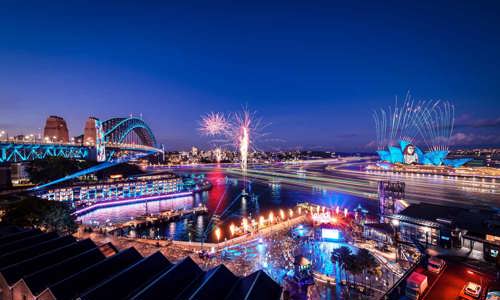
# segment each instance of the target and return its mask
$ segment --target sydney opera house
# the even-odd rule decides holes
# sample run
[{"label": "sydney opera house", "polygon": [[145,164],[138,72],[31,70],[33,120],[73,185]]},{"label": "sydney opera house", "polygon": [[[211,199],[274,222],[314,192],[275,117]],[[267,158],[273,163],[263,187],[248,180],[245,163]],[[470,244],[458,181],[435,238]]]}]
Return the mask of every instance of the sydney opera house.
[{"label": "sydney opera house", "polygon": [[399,143],[399,147],[393,146],[388,146],[386,150],[378,150],[377,153],[382,161],[390,163],[411,164],[415,164],[437,166],[442,166],[459,167],[470,161],[470,158],[452,159],[447,159],[448,151],[446,150],[440,150],[424,152],[421,149],[406,141],[400,139]]}]

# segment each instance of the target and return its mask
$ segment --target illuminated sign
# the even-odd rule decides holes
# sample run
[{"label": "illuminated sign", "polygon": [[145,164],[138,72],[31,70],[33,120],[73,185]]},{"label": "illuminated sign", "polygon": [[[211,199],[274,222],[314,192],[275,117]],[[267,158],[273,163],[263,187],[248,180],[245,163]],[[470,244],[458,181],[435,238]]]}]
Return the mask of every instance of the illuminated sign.
[{"label": "illuminated sign", "polygon": [[338,229],[334,229],[322,228],[321,231],[323,240],[324,239],[338,240],[340,237],[339,231]]},{"label": "illuminated sign", "polygon": [[325,212],[323,213],[314,213],[312,216],[313,221],[320,223],[330,223],[331,219],[331,217],[330,212]]}]

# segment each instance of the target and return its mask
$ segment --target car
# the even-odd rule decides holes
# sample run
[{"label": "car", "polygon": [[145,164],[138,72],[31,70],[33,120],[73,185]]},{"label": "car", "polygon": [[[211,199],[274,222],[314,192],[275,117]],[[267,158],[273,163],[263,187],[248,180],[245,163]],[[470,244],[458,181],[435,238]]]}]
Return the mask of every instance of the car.
[{"label": "car", "polygon": [[485,300],[500,300],[500,291],[498,291],[494,290],[496,291],[491,291],[487,293]]},{"label": "car", "polygon": [[467,282],[464,286],[460,293],[459,298],[462,299],[468,299],[466,300],[475,299],[479,299],[482,289],[481,285],[478,284],[473,282]]},{"label": "car", "polygon": [[445,268],[446,264],[444,260],[436,257],[432,257],[428,259],[427,270],[433,273],[438,274]]}]

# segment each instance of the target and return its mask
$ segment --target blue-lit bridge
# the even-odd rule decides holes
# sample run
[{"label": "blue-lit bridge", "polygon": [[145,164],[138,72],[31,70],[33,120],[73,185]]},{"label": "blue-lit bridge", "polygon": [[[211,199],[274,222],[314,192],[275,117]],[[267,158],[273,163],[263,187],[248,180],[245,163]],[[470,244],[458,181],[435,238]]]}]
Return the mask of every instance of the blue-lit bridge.
[{"label": "blue-lit bridge", "polygon": [[48,157],[61,157],[73,159],[93,160],[97,160],[98,153],[102,151],[104,158],[99,160],[111,161],[126,156],[144,156],[162,152],[157,143],[153,133],[147,124],[140,118],[128,117],[130,118],[113,118],[106,121],[102,122],[102,143],[94,143],[90,144],[80,143],[54,143],[46,141],[34,141],[0,140],[0,163],[7,162],[25,162]]}]

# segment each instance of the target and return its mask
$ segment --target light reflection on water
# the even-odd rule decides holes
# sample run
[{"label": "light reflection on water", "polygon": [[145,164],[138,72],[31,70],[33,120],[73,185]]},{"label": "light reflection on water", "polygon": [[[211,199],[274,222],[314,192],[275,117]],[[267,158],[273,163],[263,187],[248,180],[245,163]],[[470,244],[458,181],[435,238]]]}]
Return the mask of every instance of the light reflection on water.
[{"label": "light reflection on water", "polygon": [[197,204],[196,199],[190,196],[186,197],[182,197],[178,198],[149,201],[146,203],[137,203],[131,204],[97,209],[79,217],[78,220],[82,221],[84,225],[93,223],[104,224],[105,222],[118,223],[128,222],[131,218],[147,214],[155,214],[164,211],[185,208],[190,208]]},{"label": "light reflection on water", "polygon": [[[170,209],[189,208],[202,203],[207,206],[209,215],[215,213],[220,215],[222,234],[223,238],[230,236],[229,229],[229,223],[240,225],[242,217],[251,217],[256,218],[262,214],[267,216],[270,210],[292,207],[301,202],[309,202],[329,206],[335,206],[346,207],[351,210],[360,204],[364,207],[372,211],[377,208],[377,202],[336,192],[282,183],[257,180],[245,181],[240,177],[226,174],[222,169],[214,169],[204,173],[213,186],[211,190],[188,197],[161,200],[148,202],[147,209],[145,203],[141,203],[100,209],[79,217],[86,225],[93,221],[98,221],[101,225],[108,220],[113,223],[126,222],[132,217],[143,215],[147,212],[154,213]],[[189,216],[182,220],[166,224],[160,224],[152,231],[148,229],[132,233],[141,236],[160,236],[166,238],[200,241],[208,223],[208,216],[204,216]],[[244,188],[249,194],[238,198]],[[208,234],[207,241],[215,240],[215,237]],[[213,228],[207,231],[211,232]]]}]

